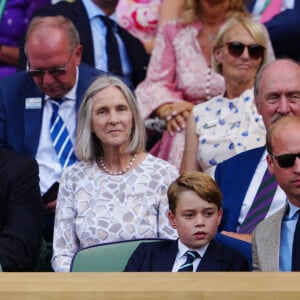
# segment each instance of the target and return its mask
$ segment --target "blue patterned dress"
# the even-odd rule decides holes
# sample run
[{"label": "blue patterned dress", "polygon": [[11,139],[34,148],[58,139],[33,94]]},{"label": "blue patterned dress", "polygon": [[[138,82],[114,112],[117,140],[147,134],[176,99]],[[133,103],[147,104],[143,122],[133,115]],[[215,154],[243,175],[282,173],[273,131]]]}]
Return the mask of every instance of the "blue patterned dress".
[{"label": "blue patterned dress", "polygon": [[195,118],[196,128],[196,133],[199,137],[198,156],[198,162],[204,172],[211,167],[237,154],[247,150],[265,145],[265,137],[266,133],[263,121],[261,117],[258,113],[254,101],[253,89],[248,89],[239,98],[229,99],[222,96],[217,96],[206,102],[196,105],[193,109],[193,113]]}]

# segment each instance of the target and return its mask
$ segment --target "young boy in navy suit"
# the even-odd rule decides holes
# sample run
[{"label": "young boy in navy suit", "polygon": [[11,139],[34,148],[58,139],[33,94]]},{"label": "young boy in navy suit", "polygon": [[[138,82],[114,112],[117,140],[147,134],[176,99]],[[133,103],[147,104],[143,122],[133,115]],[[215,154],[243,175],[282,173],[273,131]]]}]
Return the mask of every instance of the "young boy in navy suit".
[{"label": "young boy in navy suit", "polygon": [[222,195],[216,183],[209,175],[199,172],[187,172],[183,174],[170,185],[167,192],[169,203],[169,221],[173,228],[177,230],[179,238],[178,240],[165,240],[143,243],[139,245],[130,258],[124,271],[152,271],[163,272],[170,271],[174,272],[187,271],[248,271],[249,267],[248,262],[241,253],[236,250],[222,244],[215,239],[217,228],[221,220],[222,214],[221,201],[222,203]]}]

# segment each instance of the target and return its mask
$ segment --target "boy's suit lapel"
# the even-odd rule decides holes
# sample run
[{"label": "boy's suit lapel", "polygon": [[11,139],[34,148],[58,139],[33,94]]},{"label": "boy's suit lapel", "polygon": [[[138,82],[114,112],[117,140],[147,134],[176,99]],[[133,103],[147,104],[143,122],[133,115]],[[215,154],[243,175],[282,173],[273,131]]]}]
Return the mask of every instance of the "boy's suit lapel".
[{"label": "boy's suit lapel", "polygon": [[215,240],[212,240],[209,245],[206,251],[204,256],[201,260],[198,266],[197,271],[221,271],[224,259],[224,257],[223,253],[220,249],[219,245],[218,244]]},{"label": "boy's suit lapel", "polygon": [[177,253],[178,249],[178,241],[176,240],[175,242],[175,240],[161,248],[159,252],[158,256],[155,260],[156,266],[153,267],[153,270],[160,272],[172,271],[173,265],[176,258]]}]

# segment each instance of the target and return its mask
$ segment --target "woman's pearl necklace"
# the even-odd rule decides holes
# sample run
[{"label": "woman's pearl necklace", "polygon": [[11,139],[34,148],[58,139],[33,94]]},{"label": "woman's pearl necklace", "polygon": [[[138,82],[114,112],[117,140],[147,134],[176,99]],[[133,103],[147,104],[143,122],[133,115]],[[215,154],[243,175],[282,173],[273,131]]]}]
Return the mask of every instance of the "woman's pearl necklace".
[{"label": "woman's pearl necklace", "polygon": [[127,165],[123,170],[118,172],[114,172],[110,170],[109,169],[105,164],[104,159],[104,157],[102,156],[99,157],[99,162],[100,166],[103,170],[105,172],[111,175],[121,175],[127,172],[132,166],[136,158],[136,154],[134,154],[131,159]]}]

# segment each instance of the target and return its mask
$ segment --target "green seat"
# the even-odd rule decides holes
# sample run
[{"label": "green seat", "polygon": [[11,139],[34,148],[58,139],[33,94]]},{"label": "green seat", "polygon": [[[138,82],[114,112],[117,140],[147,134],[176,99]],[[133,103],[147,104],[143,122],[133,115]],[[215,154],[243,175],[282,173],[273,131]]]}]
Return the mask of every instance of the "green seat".
[{"label": "green seat", "polygon": [[138,239],[136,240],[129,240],[111,243],[104,244],[100,244],[85,248],[78,251],[74,256],[72,262],[70,271],[73,272],[122,272],[126,265],[128,260],[133,252],[141,242],[146,242],[159,241],[163,239]]}]

